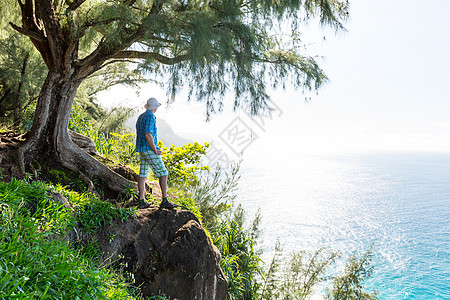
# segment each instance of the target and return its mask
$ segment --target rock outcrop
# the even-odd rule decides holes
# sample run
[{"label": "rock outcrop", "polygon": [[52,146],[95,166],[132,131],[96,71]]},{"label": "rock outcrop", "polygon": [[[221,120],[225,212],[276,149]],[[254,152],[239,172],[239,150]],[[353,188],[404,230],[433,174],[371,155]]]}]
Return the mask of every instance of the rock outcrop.
[{"label": "rock outcrop", "polygon": [[226,298],[227,286],[227,281],[220,267],[220,254],[217,249],[210,241],[195,215],[188,211],[159,209],[155,207],[139,211],[136,219],[103,228],[98,232],[100,247],[104,254],[106,259],[115,262],[126,271],[134,274],[135,285],[139,286],[144,296],[161,295],[170,299],[189,300],[220,300]]}]

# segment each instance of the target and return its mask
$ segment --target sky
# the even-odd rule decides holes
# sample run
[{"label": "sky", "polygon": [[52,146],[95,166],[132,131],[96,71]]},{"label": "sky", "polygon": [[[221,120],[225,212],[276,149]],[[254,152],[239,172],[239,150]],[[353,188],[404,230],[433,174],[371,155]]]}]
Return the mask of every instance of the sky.
[{"label": "sky", "polygon": [[[243,111],[231,112],[231,104],[225,107],[225,112],[214,116],[209,123],[205,123],[204,106],[200,103],[186,103],[182,92],[171,108],[162,107],[157,113],[158,117],[167,121],[177,134],[202,141],[217,140],[222,148],[264,155],[274,149],[285,149],[294,144],[296,151],[308,153],[345,153],[367,151],[429,151],[450,152],[450,17],[450,1],[446,0],[352,0],[351,4],[350,17],[345,26],[347,31],[338,33],[312,25],[304,31],[303,39],[309,44],[308,52],[325,57],[318,60],[330,80],[316,94],[306,95],[294,90],[278,90],[269,92],[276,110],[272,116],[252,120]],[[132,91],[123,87],[112,88],[100,96],[100,103],[108,107],[120,104],[135,107],[143,107],[146,99],[153,96],[162,101],[166,99],[164,90],[154,85],[145,85],[138,96]],[[230,145],[230,132],[232,128],[243,131],[250,131],[252,139],[247,143],[243,140],[240,146]],[[305,96],[312,98],[305,102]]]}]

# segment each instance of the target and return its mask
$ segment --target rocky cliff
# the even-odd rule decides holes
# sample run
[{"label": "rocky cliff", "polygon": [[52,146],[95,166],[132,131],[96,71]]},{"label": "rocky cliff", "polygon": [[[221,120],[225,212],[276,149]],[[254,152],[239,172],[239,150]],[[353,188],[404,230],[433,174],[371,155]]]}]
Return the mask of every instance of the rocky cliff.
[{"label": "rocky cliff", "polygon": [[139,211],[136,219],[101,228],[97,234],[100,242],[100,248],[106,260],[114,262],[119,267],[134,274],[135,285],[139,286],[144,296],[161,295],[170,299],[189,300],[220,300],[226,298],[227,286],[227,280],[220,267],[220,254],[206,234],[195,215],[188,211],[159,209],[155,207]]}]

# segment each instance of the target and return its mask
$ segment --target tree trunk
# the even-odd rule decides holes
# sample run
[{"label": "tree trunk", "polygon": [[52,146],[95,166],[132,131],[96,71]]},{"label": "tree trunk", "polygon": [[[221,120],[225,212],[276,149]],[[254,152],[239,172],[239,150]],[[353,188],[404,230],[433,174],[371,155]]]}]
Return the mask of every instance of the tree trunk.
[{"label": "tree trunk", "polygon": [[22,109],[20,100],[21,96],[22,88],[23,83],[26,69],[29,57],[29,53],[27,53],[23,61],[22,69],[21,72],[21,76],[18,87],[16,97],[14,113],[14,120],[13,124],[17,127],[18,127],[21,121],[22,118],[21,107]]},{"label": "tree trunk", "polygon": [[63,72],[59,72],[49,71],[49,72],[40,93],[36,110],[35,117],[32,128],[26,142],[19,150],[19,157],[22,161],[22,171],[25,172],[25,166],[30,165],[35,159],[39,162],[59,163],[63,166],[75,172],[79,172],[82,177],[91,181],[94,177],[100,178],[105,183],[107,187],[116,192],[123,193],[129,188],[136,188],[136,183],[130,181],[111,170],[84,151],[73,142],[69,136],[68,127],[69,119],[72,106],[76,91],[82,81],[75,81]]}]

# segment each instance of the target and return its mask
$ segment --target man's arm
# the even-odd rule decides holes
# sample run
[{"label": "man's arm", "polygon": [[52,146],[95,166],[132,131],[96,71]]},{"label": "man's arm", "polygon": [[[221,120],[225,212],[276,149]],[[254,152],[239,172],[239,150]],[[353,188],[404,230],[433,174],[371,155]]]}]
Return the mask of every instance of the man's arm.
[{"label": "man's arm", "polygon": [[145,134],[145,137],[152,150],[155,154],[160,155],[162,154],[162,151],[157,149],[155,144],[154,143],[153,137],[151,133],[150,132]]}]

